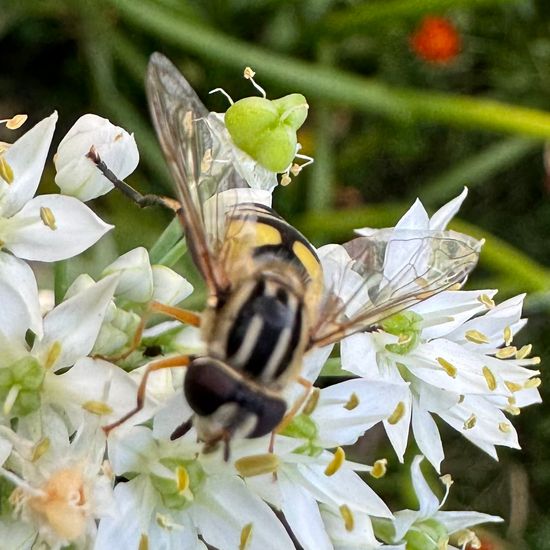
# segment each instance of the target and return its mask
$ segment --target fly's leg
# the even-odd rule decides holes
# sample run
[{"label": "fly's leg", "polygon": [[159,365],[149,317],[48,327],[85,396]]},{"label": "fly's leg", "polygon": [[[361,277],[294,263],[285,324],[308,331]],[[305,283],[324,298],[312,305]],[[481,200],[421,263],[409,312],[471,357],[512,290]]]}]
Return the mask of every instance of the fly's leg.
[{"label": "fly's leg", "polygon": [[143,409],[145,398],[145,393],[149,375],[153,372],[168,368],[175,368],[188,367],[194,356],[184,355],[182,356],[177,356],[160,360],[150,363],[145,372],[138,388],[136,403],[136,407],[115,422],[102,427],[107,436],[111,431],[119,426]]},{"label": "fly's leg", "polygon": [[143,208],[156,205],[159,205],[176,213],[181,212],[181,204],[177,201],[168,197],[151,194],[144,195],[138,192],[125,182],[119,179],[107,166],[101,158],[93,146],[86,156],[92,161],[103,175],[118,189],[125,195],[141,207]]},{"label": "fly's leg", "polygon": [[[298,383],[303,386],[305,390],[303,394],[295,401],[291,408],[286,414],[280,423],[274,431],[274,433],[281,433],[292,421],[305,402],[308,397],[313,385],[311,381],[301,377],[297,379]],[[271,443],[270,446],[271,449]]]},{"label": "fly's leg", "polygon": [[169,316],[181,322],[199,328],[201,321],[200,315],[191,311],[159,303],[160,302],[153,301],[150,305],[150,310],[159,313]]}]

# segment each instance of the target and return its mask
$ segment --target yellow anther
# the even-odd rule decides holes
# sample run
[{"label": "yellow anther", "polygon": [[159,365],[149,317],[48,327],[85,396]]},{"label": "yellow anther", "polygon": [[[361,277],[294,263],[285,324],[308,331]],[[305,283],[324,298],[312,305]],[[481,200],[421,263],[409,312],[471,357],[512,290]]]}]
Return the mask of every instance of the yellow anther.
[{"label": "yellow anther", "polygon": [[83,403],[82,408],[87,411],[93,414],[100,416],[112,414],[113,410],[107,403],[93,400],[90,400]]},{"label": "yellow anther", "polygon": [[481,543],[479,539],[474,532],[468,529],[463,529],[456,534],[457,537],[456,542],[461,548],[468,544],[471,548],[475,550],[481,548]]},{"label": "yellow anther", "polygon": [[485,344],[489,343],[489,341],[488,337],[484,334],[477,330],[469,330],[465,332],[465,338],[471,342],[478,344]]},{"label": "yellow anther", "polygon": [[518,406],[511,404],[509,404],[505,409],[508,413],[514,416],[516,416],[520,415],[521,411],[521,410]]},{"label": "yellow anther", "polygon": [[494,391],[495,390],[497,386],[497,382],[495,377],[491,370],[486,366],[484,366],[482,370],[484,378],[485,378],[487,386],[490,391]]},{"label": "yellow anther", "polygon": [[141,535],[138,546],[138,550],[149,550],[149,546],[148,537],[146,534],[141,534]]},{"label": "yellow anther", "polygon": [[28,119],[28,115],[24,114],[17,114],[10,119],[2,121],[2,122],[6,122],[6,128],[13,130],[20,128],[26,121]]},{"label": "yellow anther", "polygon": [[14,175],[13,171],[11,167],[8,163],[3,156],[0,156],[0,178],[4,180],[7,184],[11,184],[14,179]]},{"label": "yellow anther", "polygon": [[504,433],[509,433],[511,430],[511,426],[510,424],[505,422],[502,422],[498,424],[499,430]]},{"label": "yellow anther", "polygon": [[243,72],[243,75],[245,79],[253,79],[256,74],[254,70],[250,67],[246,67]]},{"label": "yellow anther", "polygon": [[178,492],[181,494],[185,493],[189,489],[190,479],[189,474],[186,468],[180,465],[176,469],[176,483]]},{"label": "yellow anther", "polygon": [[480,302],[484,305],[489,309],[491,309],[495,307],[495,303],[493,299],[487,295],[486,294],[482,294],[478,296],[478,301]]},{"label": "yellow anther", "polygon": [[302,170],[302,166],[296,163],[293,163],[290,169],[290,173],[294,176],[297,176]]},{"label": "yellow anther", "polygon": [[344,406],[344,408],[351,411],[352,410],[358,406],[360,402],[359,398],[355,392],[353,393],[352,393],[350,397]]},{"label": "yellow anther", "polygon": [[541,384],[542,382],[540,378],[536,377],[530,379],[525,382],[524,387],[525,389],[534,388],[538,388]]},{"label": "yellow anther", "polygon": [[449,474],[445,474],[439,477],[440,481],[448,488],[452,486],[454,482],[451,475]]},{"label": "yellow anther", "polygon": [[319,400],[320,394],[320,389],[314,387],[304,407],[302,412],[306,415],[311,415],[316,408]]},{"label": "yellow anther", "polygon": [[505,345],[509,347],[513,339],[513,334],[511,329],[510,326],[506,326],[503,333]]},{"label": "yellow anther", "polygon": [[506,359],[511,357],[515,355],[518,349],[514,346],[508,346],[498,350],[495,355],[497,358],[502,359]]},{"label": "yellow anther", "polygon": [[249,523],[244,526],[241,531],[240,537],[239,550],[246,550],[249,546],[252,539],[253,528],[253,524]]},{"label": "yellow anther", "polygon": [[46,207],[40,207],[40,216],[43,223],[52,230],[56,230],[57,229],[55,216],[50,208]]},{"label": "yellow anther", "polygon": [[344,524],[346,531],[351,532],[354,527],[354,517],[350,509],[347,505],[343,504],[339,508],[340,513],[344,521]]},{"label": "yellow anther", "polygon": [[193,137],[194,133],[194,122],[193,111],[189,110],[184,113],[182,121],[182,126],[188,138]]},{"label": "yellow anther", "polygon": [[400,334],[398,338],[398,339],[397,343],[402,345],[404,344],[408,344],[411,340],[412,339],[411,335],[407,334]]},{"label": "yellow anther", "polygon": [[458,400],[458,404],[460,404],[464,402],[465,398],[466,397],[462,394],[460,394]]},{"label": "yellow anther", "polygon": [[519,384],[511,381],[506,381],[504,382],[507,388],[513,393],[518,391],[522,389],[523,388],[522,385]]},{"label": "yellow anther", "polygon": [[335,452],[332,460],[327,466],[325,470],[325,475],[329,477],[333,475],[341,468],[345,461],[345,454],[344,450],[340,447],[338,447]]},{"label": "yellow anther", "polygon": [[382,477],[386,474],[387,470],[387,459],[383,458],[376,461],[373,466],[372,471],[371,469],[370,473],[373,478],[378,479]]},{"label": "yellow anther", "polygon": [[516,355],[516,359],[523,359],[529,356],[532,351],[532,344],[528,344],[523,346],[517,351]]},{"label": "yellow anther", "polygon": [[389,424],[394,425],[398,423],[403,417],[404,416],[406,411],[406,407],[404,402],[400,401],[392,413],[388,418],[387,420]]},{"label": "yellow anther", "polygon": [[201,161],[201,172],[205,173],[209,172],[210,169],[212,165],[213,160],[212,149],[208,148],[205,152]]},{"label": "yellow anther", "polygon": [[286,186],[290,184],[292,180],[288,173],[284,173],[281,177],[280,182],[279,182],[281,186]]},{"label": "yellow anther", "polygon": [[469,418],[465,421],[463,426],[465,430],[467,430],[471,429],[476,425],[477,419],[475,415],[475,414],[472,413]]},{"label": "yellow anther", "polygon": [[233,463],[239,474],[243,477],[251,477],[268,473],[273,473],[277,471],[280,463],[278,456],[273,453],[265,453],[263,454],[253,455],[240,458]]},{"label": "yellow anther", "polygon": [[50,446],[50,439],[46,437],[39,440],[35,446],[34,446],[32,454],[31,461],[34,462],[38,460],[49,450]]},{"label": "yellow anther", "polygon": [[531,359],[530,364],[535,365],[536,365],[540,364],[541,360],[541,358],[537,356]]},{"label": "yellow anther", "polygon": [[62,347],[60,341],[54,341],[50,347],[45,362],[45,368],[48,370],[55,364],[61,353]]},{"label": "yellow anther", "polygon": [[436,359],[439,364],[451,378],[456,378],[457,374],[457,368],[448,361],[445,359],[441,357],[437,357]]}]

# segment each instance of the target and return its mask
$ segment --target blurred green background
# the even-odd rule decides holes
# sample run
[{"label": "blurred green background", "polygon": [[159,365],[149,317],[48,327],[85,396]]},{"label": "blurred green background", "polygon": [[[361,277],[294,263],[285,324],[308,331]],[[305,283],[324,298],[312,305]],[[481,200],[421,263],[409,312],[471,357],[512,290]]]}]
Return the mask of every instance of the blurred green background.
[{"label": "blurred green background", "polygon": [[[94,0],[1,0],[0,5],[0,114],[29,113],[30,121],[19,133],[55,109],[61,112],[55,145],[80,115],[92,111],[136,133],[142,159],[139,170],[128,181],[140,190],[170,194],[170,183],[149,121],[143,89],[144,68],[151,51],[162,51],[178,65],[211,110],[225,111],[227,101],[220,95],[207,96],[210,89],[222,86],[234,99],[255,94],[241,72],[246,65],[252,66],[270,98],[297,91],[305,94],[310,104],[310,117],[299,135],[305,151],[317,160],[287,188],[276,192],[275,207],[317,244],[350,238],[354,227],[392,225],[418,195],[431,212],[469,186],[470,194],[453,228],[487,238],[479,267],[468,282],[471,288],[500,288],[500,299],[528,291],[525,312],[531,321],[518,338],[518,346],[531,341],[542,358],[542,394],[547,393],[545,370],[550,361],[550,157],[545,169],[545,140],[550,138],[550,2],[546,0],[374,0],[370,1],[294,0]],[[546,404],[525,410],[515,421],[524,451],[501,450],[498,464],[441,424],[447,457],[442,468],[456,479],[448,509],[473,509],[502,515],[508,523],[497,532],[492,548],[550,548],[550,407]],[[111,256],[140,244],[151,245],[170,219],[163,211],[141,211],[112,194],[94,202],[102,217],[117,226],[114,238],[105,242],[100,251],[88,255],[87,269],[99,271]],[[394,508],[416,506],[407,484],[408,471],[391,459],[389,476],[372,484]],[[383,436],[374,430],[357,448],[371,459],[392,455]],[[43,191],[55,191],[51,162],[43,180]],[[434,26],[427,28],[425,16],[445,18]],[[1,133],[0,139],[13,139],[14,134]],[[411,445],[408,459],[416,452]]]}]

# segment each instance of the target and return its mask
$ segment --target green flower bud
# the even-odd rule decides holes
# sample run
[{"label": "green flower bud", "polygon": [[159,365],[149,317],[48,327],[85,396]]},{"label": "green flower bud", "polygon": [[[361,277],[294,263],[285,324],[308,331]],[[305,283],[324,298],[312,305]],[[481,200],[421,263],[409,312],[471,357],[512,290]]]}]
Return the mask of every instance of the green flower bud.
[{"label": "green flower bud", "polygon": [[250,97],[242,99],[230,106],[225,115],[225,124],[235,144],[267,169],[276,172],[282,172],[290,165],[296,153],[297,139],[296,133],[307,117],[308,106],[304,96],[297,94],[292,94],[273,101],[259,97]]},{"label": "green flower bud", "polygon": [[44,378],[45,371],[36,358],[27,356],[20,359],[9,366],[0,370],[0,402],[4,404],[4,413],[16,416],[24,416],[36,410],[40,407],[40,392]]},{"label": "green flower bud", "polygon": [[449,536],[445,527],[440,523],[433,519],[428,519],[415,525],[404,537],[407,543],[406,550],[446,550],[448,547]]}]

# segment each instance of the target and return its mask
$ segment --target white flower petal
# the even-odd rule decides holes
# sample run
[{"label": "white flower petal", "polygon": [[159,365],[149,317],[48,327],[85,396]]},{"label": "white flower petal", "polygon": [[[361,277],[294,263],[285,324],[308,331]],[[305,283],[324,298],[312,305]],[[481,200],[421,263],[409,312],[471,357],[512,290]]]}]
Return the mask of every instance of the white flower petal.
[{"label": "white flower petal", "polygon": [[14,180],[9,186],[0,178],[0,216],[9,217],[19,211],[34,195],[39,184],[58,117],[57,112],[54,113],[37,124],[17,140],[3,155],[5,160],[13,170]]},{"label": "white flower petal", "polygon": [[440,465],[444,457],[444,453],[440,435],[437,426],[430,413],[420,407],[417,401],[413,400],[412,417],[412,426],[414,438],[420,450],[439,473],[440,471]]},{"label": "white flower petal", "polygon": [[168,305],[175,305],[187,298],[193,291],[193,287],[189,281],[168,267],[161,265],[153,265],[152,270],[154,291],[153,292],[153,300]]},{"label": "white flower petal", "polygon": [[439,510],[440,504],[439,500],[430,488],[420,468],[420,465],[424,458],[422,455],[417,455],[413,460],[411,467],[411,477],[415,493],[419,501],[420,510],[419,511],[420,518],[426,519],[434,515]]},{"label": "white flower petal", "polygon": [[114,274],[119,274],[117,287],[115,291],[115,296],[120,299],[140,303],[145,303],[152,299],[153,291],[153,276],[148,253],[144,247],[138,247],[122,255],[103,270],[102,277]]},{"label": "white flower petal", "polygon": [[404,215],[400,219],[395,226],[395,230],[425,230],[429,228],[429,217],[424,207],[418,198]]},{"label": "white flower petal", "polygon": [[6,337],[15,339],[21,342],[25,341],[25,333],[29,329],[40,338],[42,334],[42,320],[36,280],[33,271],[26,263],[11,255],[0,251],[0,309],[0,330]]},{"label": "white flower petal", "polygon": [[340,351],[342,364],[342,368],[353,373],[366,378],[375,379],[379,376],[379,370],[377,362],[377,353],[378,349],[375,342],[375,336],[371,333],[360,333],[344,338],[340,344]]},{"label": "white flower petal", "polygon": [[495,522],[501,522],[504,520],[497,516],[471,511],[439,511],[432,516],[436,521],[441,522],[447,529],[449,534],[484,523]]},{"label": "white flower petal", "polygon": [[453,217],[454,217],[460,208],[468,193],[467,187],[464,188],[460,195],[439,209],[431,218],[429,222],[429,228],[433,230],[444,230]]},{"label": "white flower petal", "polygon": [[81,292],[57,306],[44,319],[44,338],[35,344],[33,351],[41,360],[45,364],[53,344],[60,345],[59,355],[51,367],[54,371],[74,364],[76,360],[87,355],[92,349],[100,329],[107,308],[112,298],[117,282],[116,276],[110,276],[97,283],[92,287]]},{"label": "white flower petal", "polygon": [[104,194],[113,188],[113,183],[109,182],[86,155],[92,146],[113,173],[120,179],[124,179],[135,170],[139,161],[139,155],[133,134],[131,135],[122,128],[115,126],[106,119],[93,114],[86,114],[79,118],[60,143],[54,160],[57,172],[55,179],[56,183],[65,194],[73,195],[82,201],[86,201]]},{"label": "white flower petal", "polygon": [[283,471],[279,475],[278,483],[282,496],[282,511],[293,533],[302,547],[323,550],[331,550],[332,545],[324,527],[317,502],[313,496],[308,491],[288,477]]},{"label": "white flower petal", "polygon": [[211,476],[205,481],[205,485],[197,496],[194,504],[190,510],[195,524],[207,543],[218,548],[238,548],[242,530],[247,525],[252,524],[251,538],[247,550],[294,550],[294,546],[284,528],[271,509],[257,497],[249,492],[241,479],[222,476]]},{"label": "white flower petal", "polygon": [[[105,223],[99,218],[85,205],[75,198],[57,195],[41,195],[28,202],[17,214],[7,221],[6,233],[3,239],[6,247],[16,255],[25,259],[51,262],[69,258],[79,254],[91,246],[113,227]],[[42,221],[41,212],[42,208],[48,208],[55,218],[55,229],[51,228]]]},{"label": "white flower petal", "polygon": [[402,405],[404,409],[402,415],[395,423],[391,423],[386,420],[383,422],[386,433],[400,462],[403,462],[403,457],[407,446],[410,423],[411,419],[411,410],[412,398],[409,392],[401,401]]}]

